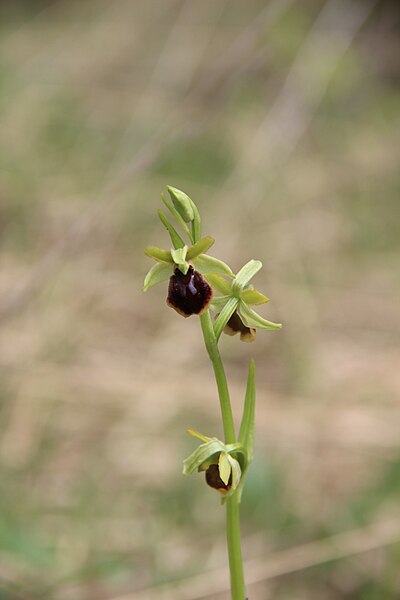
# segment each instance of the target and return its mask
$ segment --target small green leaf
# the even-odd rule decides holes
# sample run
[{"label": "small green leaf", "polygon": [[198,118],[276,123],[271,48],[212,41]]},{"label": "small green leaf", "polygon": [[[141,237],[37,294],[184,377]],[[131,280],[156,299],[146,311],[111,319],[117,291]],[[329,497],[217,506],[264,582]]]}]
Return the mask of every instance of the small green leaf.
[{"label": "small green leaf", "polygon": [[214,244],[215,240],[210,236],[206,236],[193,245],[188,249],[187,256],[188,260],[194,259],[201,254],[205,253]]},{"label": "small green leaf", "polygon": [[242,300],[248,304],[253,305],[259,305],[267,302],[270,300],[266,296],[254,289],[247,289],[242,292],[240,296]]},{"label": "small green leaf", "polygon": [[172,268],[171,264],[163,263],[157,263],[149,270],[145,278],[144,282],[143,291],[145,292],[151,287],[157,284],[170,278],[172,274]]},{"label": "small green leaf", "polygon": [[221,452],[218,463],[219,470],[219,474],[221,479],[224,483],[226,485],[228,485],[229,480],[231,473],[231,465],[229,459],[229,455],[225,452]]},{"label": "small green leaf", "polygon": [[271,322],[263,318],[259,315],[253,310],[244,302],[240,300],[238,307],[238,312],[244,323],[247,327],[254,328],[258,328],[268,330],[276,330],[282,328],[282,324]]},{"label": "small green leaf", "polygon": [[196,270],[197,270],[204,275],[213,274],[225,275],[231,277],[235,277],[228,265],[221,261],[204,253],[193,260]]},{"label": "small green leaf", "polygon": [[187,194],[177,188],[170,186],[166,186],[169,193],[175,208],[181,216],[186,223],[192,222],[194,220],[195,216],[193,208],[193,204],[191,200]]},{"label": "small green leaf", "polygon": [[235,278],[234,285],[239,288],[243,290],[244,288],[254,276],[262,267],[262,262],[258,260],[251,260],[243,266],[237,274]]},{"label": "small green leaf", "polygon": [[149,246],[147,247],[146,247],[144,252],[147,256],[156,260],[160,262],[173,263],[173,260],[170,252],[164,249],[153,246]]},{"label": "small green leaf", "polygon": [[214,324],[214,329],[215,335],[218,340],[224,328],[235,311],[238,305],[239,301],[236,297],[230,297],[221,311],[216,320]]},{"label": "small green leaf", "polygon": [[216,289],[219,292],[224,295],[231,295],[231,290],[232,284],[225,279],[219,275],[213,274],[207,274],[207,278],[212,287]]},{"label": "small green leaf", "polygon": [[163,225],[165,226],[169,233],[171,238],[172,243],[175,249],[183,247],[186,244],[168,220],[167,218],[161,210],[158,210],[158,215]]},{"label": "small green leaf", "polygon": [[251,359],[249,367],[246,391],[243,414],[239,434],[239,441],[244,447],[246,451],[247,461],[250,463],[253,457],[254,443],[255,413],[255,369],[254,360]]}]

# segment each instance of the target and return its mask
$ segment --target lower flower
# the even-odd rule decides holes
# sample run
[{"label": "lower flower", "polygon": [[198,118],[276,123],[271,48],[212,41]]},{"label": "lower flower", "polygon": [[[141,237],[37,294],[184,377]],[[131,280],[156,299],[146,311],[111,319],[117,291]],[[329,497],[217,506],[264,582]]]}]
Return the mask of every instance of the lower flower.
[{"label": "lower flower", "polygon": [[244,324],[237,312],[235,311],[230,318],[227,323],[223,330],[225,334],[232,336],[240,332],[240,340],[246,342],[251,342],[255,340],[256,336],[256,329],[248,327]]}]

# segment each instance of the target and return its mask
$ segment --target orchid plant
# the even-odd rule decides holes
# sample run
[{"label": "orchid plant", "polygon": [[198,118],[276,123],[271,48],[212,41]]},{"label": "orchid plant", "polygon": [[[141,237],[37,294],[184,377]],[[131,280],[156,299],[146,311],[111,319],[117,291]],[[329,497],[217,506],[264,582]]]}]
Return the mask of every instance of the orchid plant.
[{"label": "orchid plant", "polygon": [[[158,216],[170,235],[172,248],[168,249],[150,246],[145,249],[145,254],[156,261],[147,274],[144,281],[144,292],[156,284],[168,281],[167,304],[183,317],[198,315],[206,348],[213,366],[220,403],[225,442],[190,429],[187,432],[202,442],[183,463],[183,475],[189,475],[195,472],[205,472],[206,483],[220,494],[221,501],[226,507],[226,524],[228,553],[231,581],[231,600],[246,600],[240,533],[239,508],[246,474],[253,457],[255,418],[255,367],[252,359],[249,367],[242,419],[238,436],[236,434],[227,381],[218,345],[223,332],[232,335],[239,333],[241,341],[250,342],[254,341],[257,329],[276,330],[281,328],[281,324],[271,322],[262,317],[251,307],[268,302],[268,298],[254,288],[250,281],[262,267],[260,260],[251,260],[240,269],[236,275],[227,264],[207,253],[214,243],[214,239],[209,236],[201,237],[201,220],[197,206],[189,196],[179,189],[168,186],[169,199],[162,194],[162,200],[169,213],[169,218],[159,209]],[[214,313],[214,321],[210,312]]]}]

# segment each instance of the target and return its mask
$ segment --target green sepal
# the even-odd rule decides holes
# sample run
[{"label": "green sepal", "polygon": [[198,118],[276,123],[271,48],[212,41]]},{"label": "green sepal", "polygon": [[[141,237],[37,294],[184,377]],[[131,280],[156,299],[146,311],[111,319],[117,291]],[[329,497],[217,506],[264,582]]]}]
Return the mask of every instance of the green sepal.
[{"label": "green sepal", "polygon": [[143,291],[145,292],[151,287],[157,284],[170,278],[172,274],[172,268],[171,264],[165,263],[156,263],[148,272],[145,278],[144,282]]},{"label": "green sepal", "polygon": [[[210,306],[215,312],[219,313],[221,312],[223,308],[231,297],[231,296],[226,295],[224,296],[213,296]],[[207,276],[207,279],[209,279],[209,276]]]},{"label": "green sepal", "polygon": [[229,455],[225,452],[221,452],[218,463],[219,470],[219,474],[221,479],[224,483],[226,485],[228,484],[231,473],[231,464],[228,457]]},{"label": "green sepal", "polygon": [[282,324],[272,322],[267,320],[263,318],[257,313],[253,310],[244,302],[240,300],[237,310],[243,322],[247,327],[254,328],[259,328],[267,330],[276,330],[282,328]]},{"label": "green sepal", "polygon": [[194,260],[195,267],[200,273],[204,275],[213,274],[225,275],[231,277],[235,277],[228,265],[221,261],[215,258],[205,254],[202,254]]},{"label": "green sepal", "polygon": [[254,446],[255,412],[255,367],[254,360],[251,359],[249,367],[246,390],[243,414],[239,434],[239,442],[242,444],[246,451],[247,463],[251,462],[253,458]]},{"label": "green sepal", "polygon": [[186,244],[161,210],[159,209],[157,212],[160,220],[169,232],[172,243],[175,249],[183,247]]},{"label": "green sepal", "polygon": [[188,249],[187,256],[188,260],[194,259],[198,256],[208,251],[210,247],[214,244],[215,240],[210,236],[206,236],[197,242]]},{"label": "green sepal", "polygon": [[243,266],[237,274],[233,285],[237,288],[243,290],[245,287],[254,276],[262,267],[262,261],[252,259],[247,263]]},{"label": "green sepal", "polygon": [[232,284],[219,275],[215,274],[208,274],[207,278],[212,287],[216,289],[219,292],[224,295],[231,295]]},{"label": "green sepal", "polygon": [[185,232],[187,235],[191,243],[193,243],[193,237],[191,232],[189,228],[184,220],[180,214],[167,198],[161,193],[161,198],[164,204],[170,212],[176,221]]},{"label": "green sepal", "polygon": [[149,246],[145,248],[144,252],[148,257],[152,258],[158,262],[173,263],[173,260],[170,252],[164,249],[157,247],[153,246]]},{"label": "green sepal", "polygon": [[166,186],[169,193],[175,208],[181,216],[183,220],[187,223],[194,221],[195,216],[193,207],[193,203],[187,194],[181,190],[177,188],[170,186]]},{"label": "green sepal", "polygon": [[238,305],[239,301],[236,297],[230,297],[222,309],[216,320],[214,324],[214,332],[217,340],[218,340],[224,328],[235,311]]},{"label": "green sepal", "polygon": [[[227,458],[230,464],[231,470],[232,480],[231,487],[227,494],[223,495],[221,499],[221,504],[225,503],[227,499],[237,492],[240,494],[240,490],[242,486],[242,482],[243,478],[242,471],[238,460],[232,456],[228,454]],[[240,502],[240,496],[239,499]]]},{"label": "green sepal", "polygon": [[242,292],[240,296],[242,300],[248,304],[253,305],[259,305],[265,303],[269,301],[269,298],[264,295],[256,290],[254,289],[247,289]]}]

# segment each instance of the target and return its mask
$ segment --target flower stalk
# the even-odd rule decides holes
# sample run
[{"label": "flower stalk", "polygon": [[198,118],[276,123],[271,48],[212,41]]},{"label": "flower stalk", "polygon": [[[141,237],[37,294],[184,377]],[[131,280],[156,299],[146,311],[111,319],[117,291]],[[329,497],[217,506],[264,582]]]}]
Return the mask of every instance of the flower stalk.
[{"label": "flower stalk", "polygon": [[[252,260],[245,264],[236,275],[227,264],[207,254],[214,242],[210,236],[201,237],[201,221],[198,209],[194,202],[181,190],[167,186],[171,201],[162,195],[163,202],[175,221],[174,225],[162,211],[158,211],[159,218],[170,235],[172,248],[168,250],[152,246],[146,247],[145,254],[156,261],[145,277],[144,292],[157,283],[169,280],[167,304],[184,317],[198,314],[206,349],[213,367],[218,392],[224,435],[224,442],[191,430],[187,432],[204,442],[183,462],[183,474],[188,475],[196,471],[204,471],[207,484],[219,492],[222,504],[226,506],[226,534],[231,583],[231,600],[246,600],[240,532],[240,517],[239,508],[246,474],[253,457],[254,436],[255,380],[254,360],[250,362],[241,424],[238,438],[236,434],[227,380],[218,344],[223,331],[231,336],[239,332],[241,341],[255,341],[256,329],[273,330],[280,329],[282,325],[265,320],[250,306],[266,303],[268,298],[253,288],[250,281],[262,267],[261,261]],[[182,233],[188,240],[188,246],[174,226],[179,226]],[[210,307],[217,314],[213,323]]]}]

